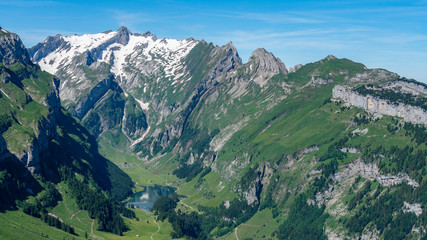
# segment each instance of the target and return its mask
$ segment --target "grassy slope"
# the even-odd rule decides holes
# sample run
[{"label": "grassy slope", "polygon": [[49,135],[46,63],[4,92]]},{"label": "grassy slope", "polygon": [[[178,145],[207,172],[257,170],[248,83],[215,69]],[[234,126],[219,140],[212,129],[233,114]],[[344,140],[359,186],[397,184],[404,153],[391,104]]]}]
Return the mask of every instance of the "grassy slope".
[{"label": "grassy slope", "polygon": [[[52,90],[53,76],[40,70],[34,66],[29,66],[18,63],[7,68],[11,75],[11,80],[7,83],[0,83],[1,92],[0,105],[1,114],[14,117],[17,121],[12,121],[12,126],[2,135],[8,143],[8,149],[18,153],[23,151],[30,146],[33,138],[38,135],[38,124],[40,120],[47,117],[48,113],[48,107],[43,105],[47,95]],[[5,71],[6,67],[0,66],[0,70]]]},{"label": "grassy slope", "polygon": [[59,229],[54,228],[48,226],[48,224],[37,218],[32,217],[23,213],[19,211],[7,211],[0,214],[0,239],[46,239],[46,235],[53,239],[72,239],[73,237],[77,239],[85,239],[83,234],[83,238],[71,235]]}]

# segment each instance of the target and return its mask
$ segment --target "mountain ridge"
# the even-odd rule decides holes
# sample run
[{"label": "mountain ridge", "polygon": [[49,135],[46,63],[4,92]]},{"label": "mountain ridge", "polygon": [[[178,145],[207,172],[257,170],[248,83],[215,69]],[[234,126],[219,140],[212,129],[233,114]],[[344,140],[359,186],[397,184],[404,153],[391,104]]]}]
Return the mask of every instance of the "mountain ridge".
[{"label": "mountain ridge", "polygon": [[[19,37],[15,34],[2,29],[3,33],[0,37],[0,69],[1,77],[0,88],[1,92],[0,99],[0,190],[5,193],[0,196],[0,210],[3,217],[9,211],[20,210],[51,225],[53,221],[57,222],[56,227],[76,236],[74,228],[51,212],[62,198],[78,198],[77,194],[65,193],[60,193],[57,187],[61,184],[66,186],[75,192],[82,191],[91,196],[91,199],[77,199],[80,209],[90,210],[94,214],[90,218],[96,219],[100,226],[100,230],[113,232],[120,234],[127,229],[120,215],[117,201],[124,199],[131,191],[133,184],[130,178],[114,164],[99,154],[96,141],[85,128],[62,108],[59,95],[59,79],[53,75],[41,70],[39,66],[29,61],[28,53]],[[106,214],[101,214],[94,206],[99,207],[100,202],[111,211]],[[115,222],[106,224],[106,220],[110,220]]]}]

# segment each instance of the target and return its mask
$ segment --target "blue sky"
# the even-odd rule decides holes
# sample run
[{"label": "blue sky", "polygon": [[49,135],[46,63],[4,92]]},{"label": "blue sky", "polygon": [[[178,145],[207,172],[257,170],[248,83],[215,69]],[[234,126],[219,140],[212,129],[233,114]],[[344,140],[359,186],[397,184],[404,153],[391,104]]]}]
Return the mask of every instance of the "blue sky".
[{"label": "blue sky", "polygon": [[338,1],[225,1],[221,0],[211,1],[187,1],[171,0],[149,1],[82,1],[78,0],[62,1],[49,0],[45,1],[0,0],[0,26],[20,35],[26,46],[30,47],[43,40],[49,35],[61,34],[66,35],[102,32],[106,30],[114,30],[125,24],[133,32],[141,33],[150,31],[160,37],[183,39],[191,37],[222,45],[230,41],[236,46],[243,61],[247,61],[253,50],[262,47],[281,58],[288,68],[298,63],[302,64],[319,60],[330,54],[363,63],[370,68],[384,68],[403,76],[416,79],[427,83],[427,0],[411,1],[376,0]]}]

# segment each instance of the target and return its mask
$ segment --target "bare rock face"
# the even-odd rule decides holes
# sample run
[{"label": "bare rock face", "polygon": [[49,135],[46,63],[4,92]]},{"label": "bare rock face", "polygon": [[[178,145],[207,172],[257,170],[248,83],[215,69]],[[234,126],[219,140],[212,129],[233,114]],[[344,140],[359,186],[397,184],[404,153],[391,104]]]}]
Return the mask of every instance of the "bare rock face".
[{"label": "bare rock face", "polygon": [[99,82],[95,87],[90,90],[89,94],[84,97],[78,101],[74,110],[73,115],[80,119],[88,112],[90,108],[92,108],[99,99],[107,92],[111,85],[113,77],[111,74],[109,77]]},{"label": "bare rock face", "polygon": [[413,82],[407,81],[407,82],[401,80],[397,81],[394,81],[385,83],[380,86],[385,89],[389,89],[396,92],[399,92],[416,96],[423,95],[427,95],[427,88],[425,84],[417,84]]},{"label": "bare rock face", "polygon": [[[419,187],[419,183],[412,179],[406,174],[400,173],[396,175],[391,175],[389,174],[385,175],[380,172],[376,163],[366,163],[360,158],[347,165],[344,169],[339,172],[335,173],[333,177],[333,183],[328,185],[328,189],[323,192],[316,193],[315,198],[308,201],[308,203],[313,205],[316,204],[320,207],[321,205],[326,204],[330,206],[333,199],[337,199],[344,191],[344,187],[348,182],[352,178],[356,176],[362,176],[370,181],[377,180],[381,185],[386,186],[391,186],[400,184],[404,182],[411,186],[415,188]],[[408,211],[416,211],[418,214],[417,206],[419,205],[410,205],[405,209]]]},{"label": "bare rock face", "polygon": [[167,129],[158,135],[158,141],[160,141],[162,147],[167,147],[168,141],[174,137],[179,137],[182,132],[181,131],[185,125],[190,115],[200,100],[202,96],[216,85],[218,81],[233,75],[235,69],[242,65],[242,61],[234,45],[230,41],[227,45],[215,48],[210,54],[210,58],[217,61],[213,62],[211,70],[204,76],[202,81],[197,85],[195,90],[192,92],[191,96],[187,102],[183,104],[183,111],[181,111],[175,119],[174,123],[167,126]]},{"label": "bare rock face", "polygon": [[411,204],[407,202],[404,202],[403,211],[404,212],[410,212],[414,213],[417,217],[421,215],[423,211],[422,207],[421,209],[421,204],[417,203]]},{"label": "bare rock face", "polygon": [[414,106],[401,103],[391,103],[387,100],[380,99],[376,97],[368,95],[364,96],[359,94],[354,91],[349,87],[337,85],[333,89],[333,97],[342,99],[345,102],[357,107],[362,108],[372,113],[376,113],[393,116],[402,117],[404,121],[418,124],[427,124],[427,112],[423,109],[419,107]]},{"label": "bare rock face", "polygon": [[263,180],[265,173],[265,165],[262,169],[258,169],[257,172],[257,176],[255,180],[251,183],[250,182],[249,188],[247,191],[243,192],[243,196],[245,200],[246,199],[248,205],[258,204],[260,199],[260,196],[263,185]]},{"label": "bare rock face", "polygon": [[7,66],[12,65],[19,62],[26,64],[32,64],[28,53],[25,47],[17,34],[8,32],[0,27],[0,62]]},{"label": "bare rock face", "polygon": [[59,96],[58,89],[54,87],[50,93],[46,97],[44,104],[49,107],[49,112],[47,116],[42,118],[38,120],[37,128],[38,134],[34,138],[31,144],[24,152],[18,153],[13,153],[17,158],[32,174],[40,172],[40,166],[41,156],[42,152],[48,149],[50,142],[58,137],[57,128],[57,122],[61,107],[60,102]]},{"label": "bare rock face", "polygon": [[40,43],[35,46],[28,49],[28,52],[31,57],[32,55],[31,59],[32,61],[37,62],[39,61],[58,48],[63,48],[67,44],[59,33],[55,36],[49,36],[44,42]]},{"label": "bare rock face", "polygon": [[271,52],[267,52],[264,48],[257,48],[252,54],[249,61],[249,71],[255,76],[253,80],[262,87],[268,79],[277,74],[282,73],[286,74],[288,72],[284,63],[278,58],[274,56]]},{"label": "bare rock face", "polygon": [[[59,96],[59,79],[52,77],[52,82],[43,82],[42,84],[51,89],[47,93],[39,94],[37,88],[29,91],[24,88],[20,88],[19,92],[9,92],[7,97],[10,98],[17,93],[26,96],[26,102],[24,104],[34,101],[43,106],[47,107],[47,114],[33,115],[33,119],[31,119],[34,124],[32,126],[22,125],[22,127],[27,128],[28,134],[24,150],[14,151],[9,149],[5,139],[1,135],[0,142],[0,161],[7,159],[17,159],[32,173],[37,173],[40,168],[40,154],[48,148],[49,142],[57,137],[57,118],[60,112],[61,106]],[[17,35],[0,28],[0,62],[5,66],[0,69],[0,74],[3,84],[19,84],[20,82],[17,76],[11,77],[12,71],[7,67],[20,62],[23,66],[31,66],[28,71],[28,75],[34,77],[34,81],[38,81],[36,72],[40,69],[34,66],[30,59],[27,51],[20,39]],[[22,143],[19,137],[12,136],[10,138],[17,142]],[[15,110],[20,111],[25,111],[18,106]]]},{"label": "bare rock face", "polygon": [[412,179],[406,174],[399,173],[397,176],[391,175],[384,175],[380,173],[378,167],[376,163],[366,163],[361,160],[362,159],[358,159],[348,165],[344,170],[335,174],[333,178],[336,181],[341,181],[348,178],[355,176],[360,175],[370,180],[377,180],[381,184],[385,186],[390,186],[399,184],[405,181],[409,185],[414,187],[418,187],[419,183]]},{"label": "bare rock face", "polygon": [[213,58],[217,56],[226,53],[215,65],[215,66],[209,73],[202,84],[203,88],[207,89],[207,88],[211,87],[213,83],[221,78],[226,77],[231,74],[232,71],[242,64],[242,61],[234,45],[230,41],[227,45],[218,48],[214,50],[211,54]]}]

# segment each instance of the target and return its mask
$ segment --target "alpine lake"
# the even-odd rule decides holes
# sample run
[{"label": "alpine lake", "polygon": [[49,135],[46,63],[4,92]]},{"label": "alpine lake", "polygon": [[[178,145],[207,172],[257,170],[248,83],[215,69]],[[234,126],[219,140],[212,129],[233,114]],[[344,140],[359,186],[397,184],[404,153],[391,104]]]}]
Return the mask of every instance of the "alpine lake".
[{"label": "alpine lake", "polygon": [[137,192],[131,195],[129,200],[124,203],[128,206],[132,206],[136,208],[142,209],[149,212],[153,206],[154,202],[162,196],[168,197],[175,193],[175,188],[168,186],[162,186],[157,185],[153,186],[148,186],[144,187],[144,190],[142,191]]}]

